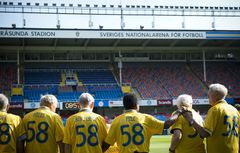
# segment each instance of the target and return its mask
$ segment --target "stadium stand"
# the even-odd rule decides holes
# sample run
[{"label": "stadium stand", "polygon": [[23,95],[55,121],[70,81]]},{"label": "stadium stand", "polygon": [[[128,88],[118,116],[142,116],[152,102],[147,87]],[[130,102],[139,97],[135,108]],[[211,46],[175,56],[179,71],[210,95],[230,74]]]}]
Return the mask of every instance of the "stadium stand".
[{"label": "stadium stand", "polygon": [[[40,100],[40,96],[46,94],[52,94],[56,95],[57,93],[57,87],[59,86],[55,85],[26,85],[24,88],[24,98],[28,100],[28,102],[35,101],[39,102],[38,101]],[[40,77],[39,79],[41,79]]]},{"label": "stadium stand", "polygon": [[[186,93],[193,95],[194,98],[207,98],[207,86],[211,83],[218,82],[224,84],[228,87],[230,96],[235,97],[240,97],[240,83],[238,79],[240,72],[238,68],[238,63],[234,62],[206,62],[207,83],[203,82],[203,69],[202,62],[193,62],[189,63],[181,62],[174,62],[142,63],[123,63],[123,69],[122,73],[124,83],[131,83],[131,86],[137,90],[141,96],[141,98],[148,99],[167,99],[176,97],[180,94]],[[39,64],[41,68],[46,68],[44,69],[38,69],[36,63],[31,65],[27,64],[29,69],[25,69],[24,76],[24,98],[30,101],[39,101],[40,95],[48,93],[57,95],[60,101],[77,101],[79,95],[84,92],[89,92],[95,96],[95,99],[121,99],[123,94],[115,79],[116,77],[109,68],[109,64],[105,63],[89,63],[73,64],[71,67],[76,75],[80,84],[73,89],[73,86],[61,85],[61,74],[67,70],[63,69],[54,69],[56,68],[63,67],[64,63],[54,63],[56,64],[43,63]],[[1,63],[0,76],[1,81],[0,86],[0,90],[9,90],[12,84],[16,83],[16,68],[15,64],[5,64]],[[23,97],[19,95],[15,95],[10,98],[13,102],[23,101]]]},{"label": "stadium stand", "polygon": [[[207,79],[206,84],[209,85],[212,83],[216,83],[217,82],[223,84],[228,88],[230,96],[235,97],[239,97],[240,95],[240,85],[239,78],[240,74],[239,63],[233,62],[206,62],[206,77]],[[203,82],[204,82],[203,69],[203,64],[199,62],[194,62],[196,63],[191,63],[191,68],[202,81]]]},{"label": "stadium stand", "polygon": [[25,69],[46,69],[63,70],[71,70],[88,69],[86,70],[93,69],[108,69],[109,63],[103,62],[80,62],[82,63],[76,62],[68,62],[70,63],[64,62],[65,63],[57,62],[59,63],[51,62],[53,63],[49,62],[43,63],[45,62],[39,63],[41,64],[34,62],[29,62],[25,64]]},{"label": "stadium stand", "polygon": [[58,93],[57,98],[60,102],[77,102],[79,98],[79,96],[83,93],[81,92],[61,92],[63,93]]},{"label": "stadium stand", "polygon": [[24,96],[20,95],[16,95],[18,96],[15,95],[13,96],[11,96],[11,100],[9,101],[14,102],[23,102],[24,100]]},{"label": "stadium stand", "polygon": [[[78,101],[79,95],[84,92],[89,92],[95,96],[95,99],[120,99],[123,94],[114,77],[113,73],[108,69],[108,64],[104,63],[99,64],[97,63],[83,63],[78,67],[74,67],[78,65],[73,64],[71,68],[77,68],[75,69],[67,69],[69,70],[61,69],[57,69],[61,64],[64,68],[63,64],[59,63],[59,65],[55,64],[52,65],[48,63],[46,68],[42,64],[38,70],[36,63],[28,67],[32,69],[26,69],[24,73],[25,76],[24,81],[25,85],[24,92],[24,98],[31,102],[32,101],[39,101],[40,95],[48,93],[56,95],[59,101],[65,102],[69,101],[74,102]],[[62,77],[65,76],[71,72],[71,76],[76,76],[78,84],[74,85],[66,85],[68,77]],[[40,69],[44,68],[46,69]]]},{"label": "stadium stand", "polygon": [[115,80],[113,75],[111,71],[109,70],[82,70],[77,72],[78,78],[81,81],[85,84],[102,84],[106,83],[110,84],[112,83],[116,83],[116,80]]},{"label": "stadium stand", "polygon": [[59,84],[59,83],[61,80],[60,72],[50,71],[25,71],[24,76],[25,76],[24,83],[25,84]]},{"label": "stadium stand", "polygon": [[120,86],[114,85],[89,85],[88,87],[89,91],[95,98],[96,99],[122,99],[120,98],[124,95],[123,94],[120,88],[118,87]]},{"label": "stadium stand", "polygon": [[185,63],[174,63],[125,63],[123,69],[123,78],[124,82],[130,82],[134,88],[136,88],[144,99],[154,98],[159,99],[166,99],[176,97],[180,94],[186,93],[191,94],[195,97],[206,97],[206,93],[202,84],[194,75]]},{"label": "stadium stand", "polygon": [[16,63],[7,63],[3,62],[5,63],[0,63],[0,90],[1,92],[6,91],[10,91],[12,84],[16,84],[17,82],[17,68]]}]

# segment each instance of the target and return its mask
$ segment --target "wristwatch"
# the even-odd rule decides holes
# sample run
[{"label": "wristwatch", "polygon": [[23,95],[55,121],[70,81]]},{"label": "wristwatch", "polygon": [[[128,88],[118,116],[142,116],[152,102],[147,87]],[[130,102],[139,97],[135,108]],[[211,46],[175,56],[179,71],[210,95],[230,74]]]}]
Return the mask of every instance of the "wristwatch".
[{"label": "wristwatch", "polygon": [[192,118],[189,123],[191,127],[193,125],[194,121]]}]

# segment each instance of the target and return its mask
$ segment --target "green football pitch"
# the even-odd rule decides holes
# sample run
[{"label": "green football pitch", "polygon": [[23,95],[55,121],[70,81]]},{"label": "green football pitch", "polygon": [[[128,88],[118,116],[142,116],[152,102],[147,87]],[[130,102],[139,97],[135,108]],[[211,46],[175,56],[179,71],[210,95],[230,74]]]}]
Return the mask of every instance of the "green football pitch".
[{"label": "green football pitch", "polygon": [[170,134],[169,136],[154,136],[151,138],[150,149],[150,153],[167,153],[169,152],[168,149],[170,145],[171,138]]}]

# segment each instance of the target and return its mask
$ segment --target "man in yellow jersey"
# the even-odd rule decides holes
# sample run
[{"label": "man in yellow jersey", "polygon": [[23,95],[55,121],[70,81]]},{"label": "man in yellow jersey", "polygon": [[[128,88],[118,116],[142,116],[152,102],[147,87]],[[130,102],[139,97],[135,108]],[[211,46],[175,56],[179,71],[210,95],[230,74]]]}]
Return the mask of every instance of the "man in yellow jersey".
[{"label": "man in yellow jersey", "polygon": [[[172,126],[171,129],[172,137],[171,144],[169,149],[169,153],[205,153],[205,147],[203,141],[204,139],[200,137],[200,136],[197,132],[182,115],[180,115],[177,120]],[[203,121],[202,117],[193,109],[192,108],[192,103],[193,101],[191,96],[190,95],[182,94],[184,95],[180,95],[177,99],[177,105],[178,109],[182,109],[184,107],[190,111],[192,112],[193,118],[200,124],[198,125],[202,125]]]},{"label": "man in yellow jersey", "polygon": [[26,141],[26,148],[25,146],[26,153],[56,153],[63,152],[62,143],[62,142],[64,135],[64,127],[61,118],[58,114],[55,113],[56,108],[58,103],[56,97],[53,95],[45,95],[41,97],[40,102],[40,107],[37,109],[25,115],[21,125],[21,132],[20,132],[22,140]]},{"label": "man in yellow jersey", "polygon": [[169,128],[174,122],[177,118],[178,114],[174,114],[171,118],[172,119],[165,121],[167,122],[160,121],[154,118],[153,116],[145,114],[139,113],[139,107],[137,99],[135,95],[131,94],[126,94],[123,99],[123,103],[125,111],[123,114],[115,118],[112,123],[110,129],[102,147],[104,152],[108,149],[110,145],[114,145],[116,141],[116,143],[120,150],[120,153],[145,153],[149,152],[149,149],[150,139],[153,134],[160,134],[162,133],[164,128]]},{"label": "man in yellow jersey", "polygon": [[0,94],[0,153],[16,153],[17,151],[16,147],[19,134],[19,127],[21,120],[21,119],[19,116],[8,113],[7,112],[8,108],[9,110],[9,102],[6,96],[2,94]]},{"label": "man in yellow jersey", "polygon": [[184,110],[183,110],[182,114],[189,122],[198,132],[202,137],[207,137],[207,152],[210,153],[238,153],[239,149],[239,131],[240,127],[239,122],[240,122],[239,117],[240,119],[239,113],[236,108],[230,105],[224,100],[227,95],[228,91],[226,87],[220,84],[211,84],[209,87],[208,96],[210,105],[212,106],[209,110],[208,112],[203,126],[199,125],[197,121],[192,117],[192,113],[188,111]]},{"label": "man in yellow jersey", "polygon": [[[114,145],[109,147],[105,153],[119,153],[119,149],[116,143]],[[109,124],[107,124],[108,130],[109,130],[111,125]]]},{"label": "man in yellow jersey", "polygon": [[102,151],[101,146],[107,134],[107,128],[106,123],[103,117],[99,115],[92,112],[94,105],[94,98],[88,93],[84,93],[80,95],[79,99],[79,103],[80,111],[77,113],[71,116],[67,119],[66,125],[65,134],[63,142],[65,143],[65,153],[102,153]]}]

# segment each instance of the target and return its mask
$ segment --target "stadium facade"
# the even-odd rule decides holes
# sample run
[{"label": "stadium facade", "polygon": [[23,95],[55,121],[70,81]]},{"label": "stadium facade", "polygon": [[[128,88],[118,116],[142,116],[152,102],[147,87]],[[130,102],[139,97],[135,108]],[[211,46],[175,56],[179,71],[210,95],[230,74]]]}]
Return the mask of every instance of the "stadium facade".
[{"label": "stadium facade", "polygon": [[[122,107],[121,96],[126,92],[135,92],[141,100],[142,111],[147,113],[170,112],[174,110],[176,93],[171,93],[180,86],[176,83],[176,88],[165,84],[161,77],[165,75],[172,82],[171,74],[185,73],[185,71],[171,72],[169,76],[168,71],[164,70],[159,79],[162,84],[162,91],[155,87],[151,90],[157,90],[150,95],[142,92],[153,87],[145,87],[144,84],[154,84],[155,75],[150,77],[145,74],[142,80],[142,84],[146,89],[141,90],[141,85],[137,85],[131,78],[140,76],[131,75],[126,78],[124,68],[130,67],[131,73],[138,73],[139,69],[156,69],[155,72],[161,72],[162,67],[172,65],[172,67],[183,64],[188,66],[189,71],[194,77],[203,90],[203,94],[196,96],[189,91],[184,89],[176,94],[187,93],[193,95],[195,107],[203,111],[207,109],[208,105],[206,93],[208,84],[213,81],[211,75],[219,75],[207,73],[208,65],[217,69],[225,65],[234,65],[233,67],[236,71],[232,75],[240,74],[239,70],[240,48],[240,31],[199,31],[177,30],[110,30],[96,29],[92,30],[88,29],[52,29],[4,28],[0,28],[0,60],[2,68],[13,69],[12,73],[13,77],[10,81],[4,77],[6,70],[1,72],[2,78],[5,78],[5,82],[11,83],[11,85],[1,85],[1,91],[6,93],[12,97],[12,110],[24,109],[25,111],[29,111],[38,107],[38,100],[43,92],[39,92],[36,99],[29,98],[28,90],[40,90],[45,89],[45,93],[53,93],[58,96],[60,94],[59,87],[67,86],[66,81],[66,73],[71,72],[74,78],[74,74],[80,75],[89,71],[87,77],[94,75],[96,71],[108,69],[113,77],[113,82],[95,82],[91,85],[116,86],[121,89],[115,96],[107,98],[103,96],[96,100],[96,111],[103,115],[113,116],[121,113]],[[66,115],[71,111],[76,111],[78,107],[76,103],[77,99],[60,99],[59,111]],[[30,78],[34,75],[39,75],[39,73],[48,73],[49,77],[60,77],[52,82],[42,83],[44,77],[39,76],[39,83],[28,82],[26,78]],[[239,92],[234,91],[229,93],[228,100],[230,104],[238,103],[240,96]],[[79,91],[93,91],[88,83],[77,80],[77,86],[81,86]],[[191,67],[191,63],[197,63],[201,69],[201,76]],[[231,76],[235,78],[236,90],[240,88],[238,76]],[[70,88],[62,91],[71,92],[70,97],[74,95],[75,87]],[[40,86],[56,86],[56,92],[50,92],[50,88]],[[168,93],[163,95],[156,95],[156,92],[164,92]],[[232,83],[220,82],[225,83],[228,88],[231,88]],[[98,92],[92,92],[96,98],[98,98]],[[223,80],[231,80],[231,78],[224,78],[227,76],[222,76]],[[13,102],[15,96],[22,97]],[[65,73],[65,82],[62,81],[63,73]],[[176,78],[180,83],[182,78]],[[101,86],[99,90],[106,91]],[[149,73],[144,70],[141,73]],[[117,90],[111,88],[108,90]],[[65,94],[63,97],[68,98]],[[174,70],[178,71],[178,67]],[[70,82],[70,86],[74,85]],[[217,82],[222,80],[215,80]],[[99,77],[96,72],[97,78]]]}]

